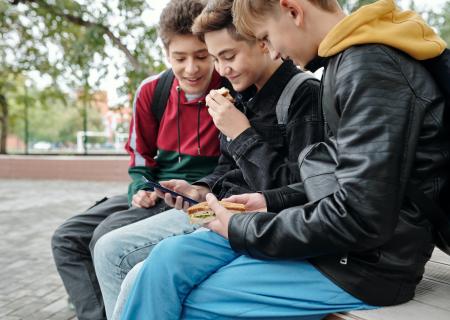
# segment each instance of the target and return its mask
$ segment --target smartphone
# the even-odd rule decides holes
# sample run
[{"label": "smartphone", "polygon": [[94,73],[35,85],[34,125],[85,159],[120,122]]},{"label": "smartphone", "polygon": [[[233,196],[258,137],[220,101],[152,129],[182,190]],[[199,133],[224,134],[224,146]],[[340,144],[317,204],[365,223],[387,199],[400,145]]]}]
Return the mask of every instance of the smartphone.
[{"label": "smartphone", "polygon": [[164,193],[168,193],[172,195],[172,197],[176,198],[178,196],[182,197],[184,201],[188,202],[190,206],[191,205],[194,205],[198,203],[200,203],[199,202],[184,195],[164,187],[158,183],[154,181],[151,181],[147,179],[144,177],[142,177],[146,184],[155,189],[157,189],[163,192]]}]

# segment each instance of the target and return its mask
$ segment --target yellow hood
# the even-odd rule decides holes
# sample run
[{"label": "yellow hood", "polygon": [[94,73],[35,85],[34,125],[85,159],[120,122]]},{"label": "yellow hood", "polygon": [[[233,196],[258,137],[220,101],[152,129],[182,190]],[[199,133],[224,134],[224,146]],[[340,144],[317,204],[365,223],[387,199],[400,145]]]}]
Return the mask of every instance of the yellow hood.
[{"label": "yellow hood", "polygon": [[382,44],[396,48],[419,60],[423,60],[435,57],[441,54],[446,47],[446,43],[429,27],[417,13],[410,11],[402,11],[397,8],[394,0],[380,0],[372,4],[364,6],[345,18],[332,29],[323,40],[319,47],[319,56],[324,57],[332,56],[352,46],[357,45],[373,43]]}]

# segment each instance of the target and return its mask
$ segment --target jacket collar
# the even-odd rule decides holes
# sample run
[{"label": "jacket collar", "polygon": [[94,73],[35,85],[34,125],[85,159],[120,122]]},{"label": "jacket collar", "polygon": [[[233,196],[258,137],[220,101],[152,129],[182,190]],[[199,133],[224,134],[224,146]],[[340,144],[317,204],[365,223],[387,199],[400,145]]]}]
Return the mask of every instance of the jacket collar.
[{"label": "jacket collar", "polygon": [[249,109],[255,113],[258,113],[272,110],[276,104],[278,100],[280,95],[291,78],[295,74],[299,72],[299,69],[295,66],[291,60],[285,60],[280,66],[272,75],[266,83],[256,94],[253,99],[250,100],[247,106]]}]

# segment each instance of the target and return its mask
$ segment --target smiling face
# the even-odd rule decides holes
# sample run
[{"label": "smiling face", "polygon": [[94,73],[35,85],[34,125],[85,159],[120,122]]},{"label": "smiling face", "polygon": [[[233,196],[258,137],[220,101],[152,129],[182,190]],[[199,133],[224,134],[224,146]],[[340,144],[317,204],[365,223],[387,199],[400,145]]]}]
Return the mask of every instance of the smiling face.
[{"label": "smiling face", "polygon": [[227,29],[222,29],[215,31],[207,32],[204,36],[208,50],[214,60],[215,67],[219,74],[228,79],[236,91],[241,92],[254,84],[259,88],[267,81],[268,77],[267,70],[268,63],[272,63],[262,47],[258,42],[250,42],[242,40],[235,40],[229,33]]},{"label": "smiling face", "polygon": [[195,35],[174,35],[171,39],[166,52],[168,60],[172,67],[175,76],[179,81],[180,86],[183,91],[188,94],[201,94],[205,92],[209,86],[211,79],[214,66],[213,61],[208,52],[205,43],[201,42]]}]

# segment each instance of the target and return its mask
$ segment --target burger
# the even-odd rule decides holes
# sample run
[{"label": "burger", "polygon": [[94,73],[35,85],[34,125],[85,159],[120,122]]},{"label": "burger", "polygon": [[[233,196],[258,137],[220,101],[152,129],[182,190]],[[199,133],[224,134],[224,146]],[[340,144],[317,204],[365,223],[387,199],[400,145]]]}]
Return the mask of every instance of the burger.
[{"label": "burger", "polygon": [[[202,202],[188,208],[188,213],[190,220],[191,224],[198,224],[202,225],[208,223],[212,221],[216,218],[214,211],[210,208],[207,202]],[[245,205],[241,204],[223,201],[219,201],[220,205],[227,209],[232,213],[240,213],[245,212]]]},{"label": "burger", "polygon": [[229,101],[234,103],[235,101],[234,99],[227,88],[223,87],[219,89],[218,88],[217,92],[224,97],[229,100]]}]

